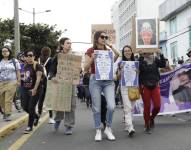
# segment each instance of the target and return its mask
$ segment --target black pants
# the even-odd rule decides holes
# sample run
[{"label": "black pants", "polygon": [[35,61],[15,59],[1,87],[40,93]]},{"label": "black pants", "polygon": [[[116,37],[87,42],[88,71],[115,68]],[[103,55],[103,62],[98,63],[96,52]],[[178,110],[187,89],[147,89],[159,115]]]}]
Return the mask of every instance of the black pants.
[{"label": "black pants", "polygon": [[105,129],[106,125],[106,119],[107,107],[107,103],[105,97],[106,96],[101,95],[101,121],[104,126]]},{"label": "black pants", "polygon": [[[46,94],[47,84],[47,80],[48,79],[44,78],[42,87],[40,92],[38,104],[38,112],[41,116],[42,112],[43,106]],[[49,110],[49,117],[52,118],[53,117],[53,113],[52,110]]]},{"label": "black pants", "polygon": [[36,106],[38,102],[39,96],[39,92],[36,92],[38,93],[34,96],[31,96],[30,91],[26,89],[23,89],[23,94],[22,92],[23,96],[22,103],[23,110],[27,112],[29,114],[28,127],[34,128],[33,127],[34,119],[37,119],[38,117],[38,116],[35,110]]},{"label": "black pants", "polygon": [[87,86],[84,86],[85,96],[87,107],[91,106],[92,104],[91,97],[89,89],[89,88],[88,84]]}]

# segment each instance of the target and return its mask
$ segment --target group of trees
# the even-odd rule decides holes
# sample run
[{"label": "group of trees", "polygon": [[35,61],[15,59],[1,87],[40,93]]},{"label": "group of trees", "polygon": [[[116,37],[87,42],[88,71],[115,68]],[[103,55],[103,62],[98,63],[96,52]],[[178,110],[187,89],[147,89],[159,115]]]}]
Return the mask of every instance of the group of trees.
[{"label": "group of trees", "polygon": [[[50,26],[46,24],[31,24],[27,25],[23,23],[20,23],[20,43],[21,51],[24,51],[28,49],[34,49],[38,56],[40,55],[40,51],[42,48],[42,47],[46,46],[50,47],[53,51],[57,48],[57,42],[62,33],[62,31],[61,30],[57,31],[55,30],[56,26],[57,25],[51,26]],[[0,18],[0,47],[4,46],[5,42],[8,40],[13,41],[12,46],[14,45],[14,21],[13,19],[9,19],[3,20]],[[11,48],[14,49],[14,47]]]}]

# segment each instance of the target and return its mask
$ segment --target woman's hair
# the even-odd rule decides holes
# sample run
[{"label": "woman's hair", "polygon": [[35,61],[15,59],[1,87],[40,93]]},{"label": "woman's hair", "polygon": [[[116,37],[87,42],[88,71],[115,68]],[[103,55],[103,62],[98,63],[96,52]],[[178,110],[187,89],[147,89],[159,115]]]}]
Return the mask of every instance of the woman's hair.
[{"label": "woman's hair", "polygon": [[64,50],[62,49],[64,48],[60,45],[64,45],[66,40],[71,40],[69,38],[65,37],[64,37],[60,39],[58,45],[58,51]]},{"label": "woman's hair", "polygon": [[32,52],[35,57],[36,55],[36,54],[34,50],[28,49],[30,50],[25,51],[24,54],[26,57],[27,55],[28,52]]},{"label": "woman's hair", "polygon": [[135,60],[133,51],[132,50],[131,46],[127,45],[125,45],[122,50],[122,61],[127,61],[129,60],[125,57],[124,53],[124,49],[127,48],[129,48],[130,49],[132,53],[130,59],[132,61],[134,61]]},{"label": "woman's hair", "polygon": [[46,61],[51,55],[51,49],[48,47],[43,47],[41,50],[40,60],[42,64],[43,62],[43,65]]},{"label": "woman's hair", "polygon": [[13,56],[12,52],[10,48],[6,46],[2,47],[2,49],[0,51],[0,60],[2,60],[4,58],[2,54],[2,50],[5,48],[9,51],[9,55],[8,60],[12,59],[13,57]]},{"label": "woman's hair", "polygon": [[[94,35],[93,42],[93,49],[96,50],[97,48],[98,40],[101,34],[106,32],[102,31],[96,31]],[[107,49],[105,45],[104,44],[104,49]]]}]

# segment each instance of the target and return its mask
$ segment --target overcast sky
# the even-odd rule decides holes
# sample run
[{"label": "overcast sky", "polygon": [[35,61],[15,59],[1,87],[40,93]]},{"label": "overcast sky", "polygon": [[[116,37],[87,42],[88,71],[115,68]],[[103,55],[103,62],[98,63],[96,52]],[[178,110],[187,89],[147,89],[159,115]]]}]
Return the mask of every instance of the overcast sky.
[{"label": "overcast sky", "polygon": [[[57,29],[61,30],[68,29],[63,35],[69,37],[74,42],[90,42],[91,38],[91,24],[106,24],[111,23],[110,11],[111,7],[116,0],[19,0],[19,7],[25,10],[32,12],[34,7],[36,12],[41,12],[47,10],[51,10],[51,12],[38,14],[35,15],[35,23],[45,23],[51,25],[57,24]],[[14,8],[13,4],[14,0],[0,0],[0,18],[6,19],[7,18],[13,18],[13,8]],[[19,21],[28,24],[33,22],[33,18],[32,14],[21,11],[19,11]],[[73,48],[76,50],[85,50],[91,45],[73,44]],[[165,1],[163,0],[155,0],[158,1]]]}]

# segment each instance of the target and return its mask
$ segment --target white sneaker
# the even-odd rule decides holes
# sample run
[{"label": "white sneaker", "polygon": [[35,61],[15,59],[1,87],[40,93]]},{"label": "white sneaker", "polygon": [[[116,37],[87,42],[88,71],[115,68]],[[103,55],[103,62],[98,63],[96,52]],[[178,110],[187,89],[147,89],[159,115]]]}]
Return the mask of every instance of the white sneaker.
[{"label": "white sneaker", "polygon": [[96,129],[95,141],[101,141],[102,140],[102,136],[101,129]]},{"label": "white sneaker", "polygon": [[49,120],[49,124],[54,124],[55,122],[55,120],[51,118]]},{"label": "white sneaker", "polygon": [[106,126],[105,130],[104,131],[104,132],[106,135],[108,139],[109,140],[114,141],[115,140],[115,136],[114,136],[110,127]]},{"label": "white sneaker", "polygon": [[133,125],[126,125],[124,129],[124,131],[130,132],[130,131],[134,130],[134,129]]}]

